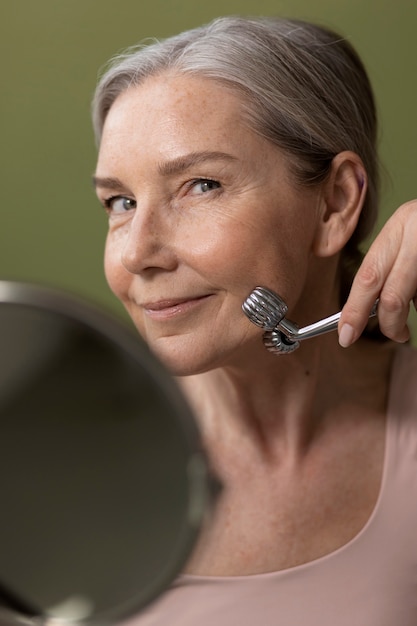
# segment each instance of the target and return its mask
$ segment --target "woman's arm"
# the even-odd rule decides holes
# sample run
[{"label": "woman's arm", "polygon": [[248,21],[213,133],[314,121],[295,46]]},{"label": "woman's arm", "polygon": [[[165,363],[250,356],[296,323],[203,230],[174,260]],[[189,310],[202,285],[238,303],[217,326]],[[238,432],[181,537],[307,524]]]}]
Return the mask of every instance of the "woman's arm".
[{"label": "woman's arm", "polygon": [[379,296],[378,317],[381,331],[389,338],[402,343],[409,339],[407,320],[411,300],[417,308],[417,199],[400,206],[383,227],[368,251],[354,280],[348,300],[343,308],[339,326],[339,340],[341,345],[346,347],[352,344],[362,333],[366,325],[369,313],[375,300]]}]

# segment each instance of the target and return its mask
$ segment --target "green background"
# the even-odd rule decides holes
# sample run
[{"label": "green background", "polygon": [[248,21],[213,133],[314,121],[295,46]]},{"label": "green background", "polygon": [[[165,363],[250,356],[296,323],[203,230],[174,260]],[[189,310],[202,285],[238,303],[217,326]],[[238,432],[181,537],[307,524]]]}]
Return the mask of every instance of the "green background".
[{"label": "green background", "polygon": [[387,172],[383,188],[382,221],[401,203],[417,195],[415,178],[417,135],[416,113],[417,109],[417,1],[413,0],[235,0],[201,2],[178,0],[1,0],[0,16],[1,68],[1,187],[0,276],[55,285],[87,297],[118,314],[123,312],[106,285],[102,268],[103,251],[106,229],[106,216],[95,198],[91,184],[96,155],[90,120],[90,102],[99,69],[114,54],[146,37],[162,38],[225,14],[279,15],[309,19],[336,28],[355,45],[368,68],[378,101],[381,126],[381,157]]}]

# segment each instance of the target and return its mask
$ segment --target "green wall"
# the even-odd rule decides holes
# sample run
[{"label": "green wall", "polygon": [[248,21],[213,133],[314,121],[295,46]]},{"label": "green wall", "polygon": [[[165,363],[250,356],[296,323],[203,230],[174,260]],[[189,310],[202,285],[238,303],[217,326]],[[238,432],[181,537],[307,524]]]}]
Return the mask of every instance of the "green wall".
[{"label": "green wall", "polygon": [[98,70],[114,53],[147,37],[164,37],[224,14],[280,15],[310,19],[335,27],[351,40],[363,57],[371,76],[379,105],[381,124],[381,155],[389,176],[385,185],[382,208],[384,217],[403,201],[417,195],[415,178],[417,142],[417,89],[416,78],[417,36],[417,4],[416,0],[246,0],[212,0],[205,2],[177,0],[2,0],[0,11],[1,71],[2,93],[0,104],[1,142],[1,187],[0,276],[57,285],[91,298],[100,304],[121,313],[121,309],[106,286],[102,269],[103,248],[106,229],[106,218],[93,193],[90,180],[95,164],[95,149],[90,125],[89,108]]}]

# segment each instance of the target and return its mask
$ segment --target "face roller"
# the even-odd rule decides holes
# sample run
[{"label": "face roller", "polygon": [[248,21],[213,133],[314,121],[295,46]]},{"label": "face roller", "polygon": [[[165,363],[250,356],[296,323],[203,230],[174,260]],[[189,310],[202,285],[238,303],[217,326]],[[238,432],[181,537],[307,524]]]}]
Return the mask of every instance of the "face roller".
[{"label": "face roller", "polygon": [[[263,341],[266,348],[273,353],[288,354],[299,347],[300,341],[321,335],[336,329],[342,312],[340,312],[301,328],[296,324],[285,318],[288,308],[284,301],[275,292],[263,287],[256,287],[244,302],[242,306],[243,311],[251,322],[264,329]],[[374,317],[377,313],[378,299],[374,304],[369,317]]]}]

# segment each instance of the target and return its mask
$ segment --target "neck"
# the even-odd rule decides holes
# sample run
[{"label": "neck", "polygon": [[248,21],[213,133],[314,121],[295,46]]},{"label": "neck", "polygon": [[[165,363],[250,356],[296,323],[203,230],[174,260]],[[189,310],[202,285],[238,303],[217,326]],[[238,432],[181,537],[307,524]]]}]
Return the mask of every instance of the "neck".
[{"label": "neck", "polygon": [[236,463],[236,456],[245,459],[250,450],[263,459],[276,459],[285,456],[295,458],[305,455],[315,439],[334,416],[339,414],[341,407],[352,407],[384,412],[386,404],[386,387],[392,356],[392,346],[375,344],[362,340],[346,351],[338,346],[336,333],[307,341],[294,354],[278,356],[268,353],[260,343],[259,353],[249,364],[222,368],[180,379],[180,384],[196,416],[209,452],[213,450],[218,458],[228,458]]}]

